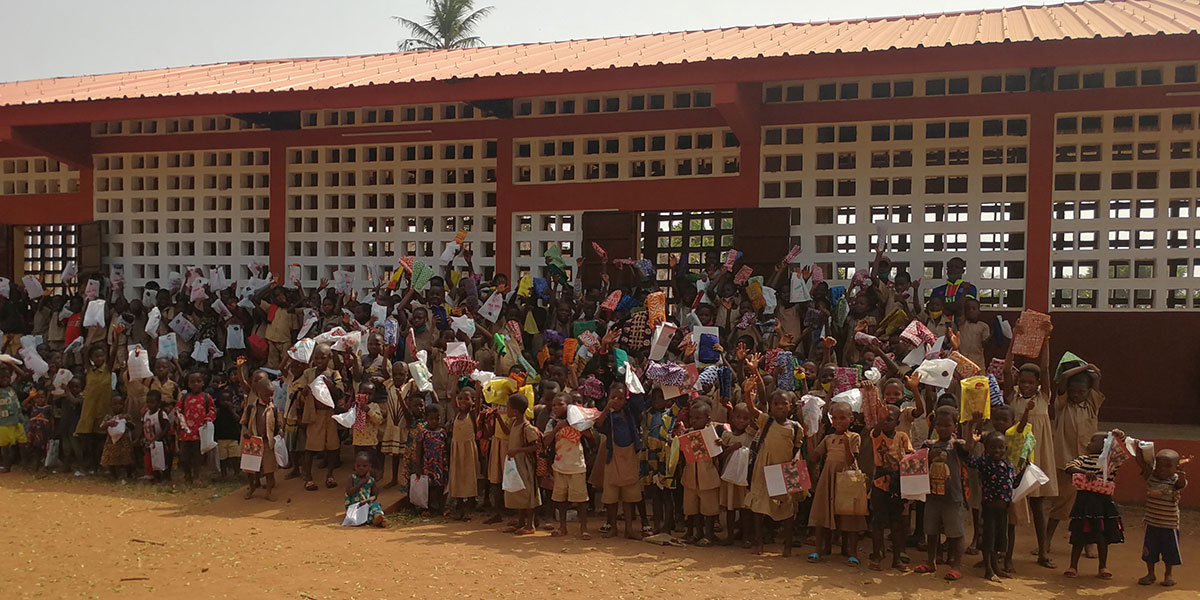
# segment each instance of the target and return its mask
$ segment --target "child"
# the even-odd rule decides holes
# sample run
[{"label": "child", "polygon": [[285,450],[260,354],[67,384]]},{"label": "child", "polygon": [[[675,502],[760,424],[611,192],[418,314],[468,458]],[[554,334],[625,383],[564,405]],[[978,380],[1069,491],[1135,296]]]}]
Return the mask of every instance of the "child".
[{"label": "child", "polygon": [[414,420],[408,410],[407,398],[411,385],[409,381],[407,364],[403,362],[394,362],[391,369],[392,377],[385,385],[387,399],[384,409],[384,419],[381,440],[381,454],[392,459],[392,479],[383,487],[386,489],[402,484],[407,490],[408,472],[408,448],[410,423]]},{"label": "child", "polygon": [[83,402],[78,423],[74,433],[80,440],[89,470],[94,470],[100,460],[100,455],[104,442],[104,435],[99,427],[106,408],[111,406],[112,390],[112,379],[107,356],[103,347],[95,344],[88,352],[88,365],[83,393]]},{"label": "child", "polygon": [[358,392],[355,397],[356,417],[352,427],[352,444],[355,450],[355,454],[365,453],[371,458],[372,474],[378,472],[382,476],[382,462],[378,456],[379,430],[384,418],[378,399],[376,385],[370,381],[365,381],[359,385]]},{"label": "child", "polygon": [[201,459],[200,442],[200,428],[215,420],[216,414],[215,404],[211,396],[205,391],[205,376],[203,372],[193,371],[187,377],[188,392],[178,403],[176,408],[181,418],[182,427],[179,436],[179,462],[187,483],[192,484],[199,473]]},{"label": "child", "polygon": [[[1100,371],[1094,364],[1081,364],[1065,370],[1058,379],[1055,399],[1052,407],[1053,431],[1053,446],[1057,456],[1057,464],[1065,465],[1076,457],[1087,454],[1091,434],[1098,429],[1098,412],[1106,397],[1099,391]],[[1046,552],[1049,553],[1055,532],[1060,521],[1070,518],[1076,491],[1070,475],[1061,466],[1056,475],[1058,479],[1058,496],[1050,510],[1050,514],[1046,529]],[[1093,550],[1088,548],[1088,557],[1093,558]]]},{"label": "child", "polygon": [[[688,461],[681,453],[681,458],[685,461],[681,481],[684,492],[683,501],[683,513],[688,522],[687,542],[703,547],[709,546],[717,541],[714,530],[715,521],[719,511],[719,491],[721,480],[715,464],[715,459],[703,459],[697,462]],[[710,409],[707,402],[697,401],[688,411],[688,433],[702,431],[710,426]]]},{"label": "child", "polygon": [[258,370],[251,376],[250,383],[246,387],[247,394],[246,403],[239,423],[244,429],[246,436],[262,438],[262,452],[260,468],[257,472],[247,471],[248,488],[244,498],[249,500],[259,486],[263,487],[267,501],[274,501],[272,493],[275,486],[275,478],[274,474],[278,467],[275,451],[275,439],[279,429],[276,408],[273,398],[273,385],[264,371]]},{"label": "child", "polygon": [[165,459],[167,455],[166,448],[171,425],[168,416],[161,408],[162,393],[157,390],[150,390],[146,396],[146,405],[143,417],[142,429],[145,440],[145,449],[144,462],[146,474],[146,478],[157,481],[164,477],[168,482],[170,478],[170,463],[167,459],[159,468],[155,468],[152,459],[156,446],[160,448]]},{"label": "child", "polygon": [[28,442],[21,420],[22,414],[21,405],[16,392],[12,386],[14,375],[14,366],[6,362],[0,364],[0,473],[8,473],[16,461],[17,457],[16,453],[18,444],[24,444]]},{"label": "child", "polygon": [[984,345],[990,339],[991,329],[989,324],[980,320],[981,315],[980,306],[978,300],[972,297],[967,297],[962,304],[962,318],[954,332],[957,338],[957,349],[965,356],[981,368],[986,368]]},{"label": "child", "polygon": [[[930,449],[930,466],[931,492],[926,499],[924,513],[924,528],[927,539],[928,560],[914,569],[915,573],[934,573],[940,535],[946,535],[948,550],[947,563],[950,568],[945,576],[947,581],[955,581],[961,578],[958,568],[962,552],[962,539],[965,532],[964,521],[965,517],[964,464],[968,457],[963,440],[956,437],[958,418],[957,410],[950,406],[939,406],[934,413],[934,431],[936,439],[925,442],[924,447]],[[933,460],[935,452],[941,457],[941,475],[935,480]]]},{"label": "child", "polygon": [[[752,545],[747,530],[750,524],[750,512],[745,500],[749,485],[739,485],[722,479],[720,490],[720,505],[725,511],[726,520],[725,525],[726,537],[723,543],[727,545],[731,544],[735,535],[735,517],[737,534],[741,537],[744,547],[748,548]],[[740,403],[729,411],[731,428],[722,433],[719,443],[723,449],[721,456],[723,473],[729,458],[736,451],[744,447],[748,450],[754,439],[753,434],[748,430],[751,420],[750,413],[745,403]]]},{"label": "child", "polygon": [[106,434],[100,465],[108,468],[113,479],[118,479],[118,468],[125,470],[120,480],[125,482],[125,477],[131,477],[133,469],[132,452],[132,427],[129,423],[129,417],[125,412],[124,400],[121,396],[113,394],[111,405],[111,413],[105,417],[102,427]]},{"label": "child", "polygon": [[680,396],[677,402],[666,398],[662,389],[657,387],[650,391],[650,409],[645,412],[642,421],[642,454],[644,458],[640,461],[641,481],[644,491],[649,497],[654,517],[654,533],[671,532],[675,528],[674,493],[677,479],[673,468],[668,468],[668,456],[679,415],[688,396]]},{"label": "child", "polygon": [[583,437],[595,444],[595,438],[591,429],[581,432],[567,422],[567,408],[574,402],[572,395],[563,391],[554,395],[551,406],[557,423],[551,435],[554,449],[553,475],[554,483],[551,499],[558,505],[560,526],[552,535],[559,536],[567,536],[567,512],[569,504],[574,504],[580,524],[580,540],[590,540],[591,536],[587,529],[587,504],[589,500],[586,483],[586,465],[582,442]]},{"label": "child", "polygon": [[316,454],[323,452],[327,469],[325,486],[331,489],[337,487],[337,483],[333,476],[333,472],[336,467],[337,453],[340,447],[336,423],[333,419],[334,409],[317,400],[311,388],[317,377],[322,377],[335,406],[343,395],[341,373],[331,367],[332,351],[330,345],[322,343],[315,346],[311,354],[310,361],[311,366],[305,371],[300,381],[303,402],[301,419],[305,429],[305,451],[303,459],[304,488],[310,492],[319,489],[313,479],[312,464]]},{"label": "child", "polygon": [[383,510],[374,493],[375,478],[371,474],[371,457],[362,451],[356,454],[354,472],[351,476],[346,487],[345,502],[345,508],[348,509],[353,505],[364,503],[369,503],[368,521],[371,525],[381,528],[387,528]]},{"label": "child", "polygon": [[292,334],[294,317],[293,312],[294,307],[288,303],[287,292],[282,287],[277,287],[270,291],[272,300],[269,304],[265,299],[260,301],[260,308],[267,313],[267,325],[263,336],[266,340],[268,345],[268,354],[266,367],[273,369],[279,368],[292,342]]},{"label": "child", "polygon": [[27,401],[30,406],[29,426],[26,432],[28,440],[28,446],[32,451],[33,466],[35,471],[40,469],[44,466],[50,438],[54,429],[54,419],[53,408],[48,404],[46,392],[35,390]]},{"label": "child", "polygon": [[995,582],[1001,577],[1011,577],[1010,573],[1001,568],[998,558],[1001,553],[1007,552],[1008,512],[1012,499],[1016,473],[1012,464],[1007,457],[1008,449],[1005,434],[991,431],[986,437],[981,436],[978,429],[982,422],[976,418],[976,428],[972,436],[972,446],[982,437],[984,448],[984,456],[968,458],[967,464],[978,470],[981,484],[982,502],[981,506],[983,527],[982,550],[986,579]]},{"label": "child", "polygon": [[1157,453],[1152,464],[1146,462],[1139,451],[1137,456],[1142,468],[1142,475],[1147,481],[1147,494],[1145,508],[1145,521],[1146,529],[1142,557],[1147,567],[1147,575],[1137,581],[1141,585],[1151,585],[1156,581],[1155,566],[1160,558],[1164,564],[1164,576],[1161,586],[1170,587],[1176,583],[1172,575],[1173,567],[1182,564],[1179,549],[1179,503],[1182,492],[1187,486],[1186,474],[1179,469],[1181,458],[1175,450],[1165,449]]},{"label": "child", "polygon": [[783,390],[777,390],[770,395],[768,402],[768,412],[764,413],[754,404],[762,386],[757,367],[762,355],[755,354],[745,361],[759,384],[747,391],[744,403],[759,432],[751,447],[751,462],[752,468],[749,488],[744,500],[746,507],[754,513],[754,545],[756,553],[763,554],[764,515],[783,526],[783,556],[791,556],[797,501],[804,499],[790,494],[771,497],[767,489],[765,470],[767,466],[789,462],[797,459],[805,440],[805,431],[801,424],[788,418],[792,410],[793,393]]},{"label": "child", "polygon": [[[1035,407],[1035,402],[1031,400],[1026,403],[1020,423],[1013,424],[1013,408],[1007,405],[992,406],[990,424],[994,431],[1005,437],[1007,449],[1007,458],[1016,471],[1016,481],[1014,485],[1018,485],[1027,465],[1031,464],[1035,454],[1036,440],[1028,423],[1030,413]],[[1008,528],[1003,571],[1010,576],[1015,572],[1012,560],[1017,524],[1027,524],[1031,521],[1029,507],[1025,497],[1019,501],[1010,503],[1008,507]]]},{"label": "child", "polygon": [[460,521],[470,521],[467,504],[473,504],[478,492],[479,457],[475,433],[475,421],[478,404],[474,388],[464,387],[458,391],[451,435],[449,478],[449,496],[456,500],[458,514],[455,518]]},{"label": "child", "polygon": [[[1098,461],[1108,433],[1100,431],[1092,434],[1086,448],[1086,453],[1066,463],[1064,471],[1072,475],[1075,497],[1070,516],[1071,565],[1063,574],[1069,578],[1077,577],[1079,560],[1086,545],[1095,545],[1097,549],[1098,567],[1098,578],[1107,580],[1114,576],[1107,568],[1108,545],[1122,543],[1124,539],[1123,527],[1118,508],[1113,499],[1115,469],[1105,480]],[[1124,433],[1114,429],[1111,434],[1123,443]],[[1075,478],[1078,473],[1084,477]]]},{"label": "child", "polygon": [[640,481],[637,455],[640,450],[641,441],[638,429],[641,414],[645,409],[645,399],[643,394],[629,395],[624,382],[614,382],[609,389],[608,400],[604,410],[595,422],[594,428],[605,435],[605,457],[602,502],[606,506],[608,530],[604,533],[605,537],[613,537],[616,533],[616,523],[618,503],[624,503],[626,522],[625,536],[629,539],[641,539],[641,532],[635,532],[633,527],[634,505],[642,502],[642,485]]},{"label": "child", "polygon": [[415,460],[417,475],[429,478],[429,510],[422,512],[425,517],[432,511],[442,512],[449,459],[447,451],[447,435],[442,426],[442,410],[437,404],[430,404],[424,409],[425,423],[416,433],[413,442],[416,451]]},{"label": "child", "polygon": [[827,554],[832,552],[831,531],[843,532],[843,554],[848,555],[847,563],[855,567],[860,564],[857,555],[858,537],[860,533],[867,530],[866,518],[862,516],[840,515],[835,512],[835,483],[836,474],[846,470],[852,470],[856,464],[861,444],[861,436],[849,430],[853,417],[853,412],[848,404],[837,402],[830,408],[829,417],[835,432],[820,440],[813,449],[812,455],[814,459],[826,458],[813,494],[813,502],[809,520],[810,525],[816,528],[816,551],[808,556],[809,562],[819,562],[822,551]]},{"label": "child", "polygon": [[530,401],[522,394],[514,394],[509,397],[507,407],[511,423],[509,432],[506,456],[515,460],[517,469],[525,488],[517,492],[505,490],[505,507],[517,511],[517,524],[505,530],[516,535],[526,535],[534,533],[533,524],[533,511],[542,504],[536,480],[534,453],[539,446],[541,436],[536,427],[527,421],[525,417]]},{"label": "child", "polygon": [[[1049,477],[1049,481],[1031,492],[1027,498],[1028,509],[1024,505],[1027,499],[1014,503],[1010,512],[1010,526],[1009,545],[1013,546],[1015,538],[1015,525],[1020,523],[1028,512],[1032,520],[1037,541],[1037,565],[1052,569],[1057,567],[1048,555],[1049,543],[1047,538],[1046,509],[1045,499],[1059,496],[1058,457],[1054,444],[1051,401],[1049,396],[1050,376],[1048,365],[1051,326],[1047,323],[1045,340],[1036,364],[1027,363],[1020,366],[1014,386],[1011,375],[1014,357],[1011,344],[1007,353],[1003,372],[1008,412],[992,410],[993,426],[1008,436],[1010,459],[1019,472],[1025,468],[1021,460],[1014,460],[1014,453],[1021,454],[1026,435],[1032,435],[1034,443],[1033,449],[1025,459],[1026,464],[1034,464]],[[1021,423],[1028,423],[1028,433],[1025,427],[1018,427],[1016,432],[1005,429],[995,421],[1008,417],[1008,423],[1018,410],[1022,413]],[[1005,564],[1005,571],[1014,572],[1010,549]],[[1021,330],[1018,323],[1014,335]]]},{"label": "child", "polygon": [[227,389],[219,392],[216,398],[216,414],[214,422],[214,438],[218,445],[217,450],[221,477],[225,478],[232,474],[236,474],[239,468],[241,428],[239,410],[235,405],[232,392]]},{"label": "child", "polygon": [[888,416],[871,431],[871,438],[874,460],[874,470],[873,485],[870,492],[871,523],[873,550],[870,559],[870,569],[881,570],[881,562],[884,555],[884,529],[891,529],[893,557],[891,568],[902,571],[908,570],[900,558],[904,551],[906,536],[905,502],[900,496],[899,467],[900,459],[914,451],[911,441],[907,433],[897,430],[901,412],[897,404],[887,404]]}]

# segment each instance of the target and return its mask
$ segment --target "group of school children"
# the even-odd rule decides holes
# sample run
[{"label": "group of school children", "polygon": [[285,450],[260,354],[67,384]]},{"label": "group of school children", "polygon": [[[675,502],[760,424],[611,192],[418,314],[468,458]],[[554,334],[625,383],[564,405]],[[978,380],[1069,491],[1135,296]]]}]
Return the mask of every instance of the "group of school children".
[{"label": "group of school children", "polygon": [[[588,514],[604,505],[603,535],[702,545],[739,543],[756,551],[777,540],[785,556],[812,536],[812,563],[834,557],[859,566],[859,537],[871,535],[870,568],[908,570],[960,578],[960,556],[982,554],[981,571],[990,580],[1014,575],[1017,524],[1032,524],[1037,565],[1055,569],[1050,546],[1059,523],[1069,522],[1071,555],[1066,577],[1077,577],[1081,555],[1098,558],[1098,577],[1109,578],[1108,546],[1125,540],[1112,490],[1116,469],[1105,455],[1126,433],[1098,431],[1101,369],[1069,353],[1051,370],[1049,318],[1020,320],[1010,327],[983,318],[975,287],[962,279],[966,264],[956,257],[945,265],[947,282],[924,293],[906,271],[894,269],[882,251],[845,286],[829,286],[819,268],[796,268],[794,250],[765,275],[740,264],[737,252],[704,255],[704,265],[673,260],[666,282],[647,260],[612,259],[597,245],[594,257],[576,259],[576,275],[590,259],[602,274],[596,283],[570,277],[559,252],[546,252],[546,278],[482,277],[461,250],[438,275],[420,260],[406,263],[372,290],[352,290],[340,276],[314,290],[272,276],[256,264],[249,282],[219,287],[224,278],[196,267],[129,300],[120,277],[85,276],[50,293],[0,281],[0,318],[5,354],[0,357],[0,468],[64,469],[80,477],[104,467],[113,478],[171,481],[176,470],[191,484],[209,460],[223,477],[245,472],[248,499],[260,488],[272,499],[277,471],[302,479],[305,491],[344,487],[346,509],[365,507],[369,524],[387,526],[379,493],[392,487],[425,511],[468,521],[479,510],[517,536],[545,527],[555,536],[568,535],[568,511],[574,512],[581,538],[589,539]],[[1133,452],[1147,482],[1143,585],[1157,582],[1155,564],[1164,562],[1162,585],[1171,585],[1179,556],[1179,497],[1187,482],[1178,452]],[[903,461],[927,449],[928,490],[919,498],[902,492]],[[989,372],[987,409],[963,414],[963,378]],[[343,487],[334,477],[346,445],[354,447],[353,474]],[[1013,502],[1031,464],[1048,477]],[[780,484],[771,467],[787,463],[799,479]],[[955,361],[951,374],[928,371],[946,356]],[[913,566],[906,548],[926,551]]]}]

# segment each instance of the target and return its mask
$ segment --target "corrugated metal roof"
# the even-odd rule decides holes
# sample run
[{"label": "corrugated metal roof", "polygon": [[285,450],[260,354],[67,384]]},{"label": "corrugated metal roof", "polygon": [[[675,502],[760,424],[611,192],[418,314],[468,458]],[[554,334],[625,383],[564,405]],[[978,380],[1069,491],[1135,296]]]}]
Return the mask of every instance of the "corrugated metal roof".
[{"label": "corrugated metal roof", "polygon": [[1200,26],[1200,0],[1110,0],[953,13],[829,22],[772,25],[466,49],[357,56],[249,61],[109,74],[0,83],[0,106],[23,104],[157,96],[307,90],[549,72],[564,72],[651,65],[795,55],[881,51],[890,49],[1134,36],[1196,34]]}]

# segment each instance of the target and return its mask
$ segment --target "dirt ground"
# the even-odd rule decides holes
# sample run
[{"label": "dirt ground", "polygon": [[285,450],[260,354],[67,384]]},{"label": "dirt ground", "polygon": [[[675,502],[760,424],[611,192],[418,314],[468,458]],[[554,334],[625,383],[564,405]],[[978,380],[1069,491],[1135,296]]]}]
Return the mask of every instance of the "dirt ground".
[{"label": "dirt ground", "polygon": [[[952,584],[934,576],[854,569],[836,560],[812,566],[802,559],[811,549],[801,547],[790,560],[778,556],[778,545],[762,558],[740,548],[670,548],[623,540],[552,538],[543,533],[517,539],[477,520],[467,523],[403,517],[386,530],[340,528],[343,500],[341,489],[304,492],[296,480],[283,482],[276,501],[244,500],[234,483],[191,488],[117,484],[99,478],[37,477],[19,472],[0,475],[0,513],[9,530],[0,576],[5,598],[257,598],[310,600],[455,597],[480,599],[562,597],[613,598],[898,598],[1022,598],[1028,600],[1057,597],[1183,600],[1197,598],[1200,580],[1186,563],[1177,573],[1180,584],[1173,589],[1135,585],[1145,566],[1139,561],[1142,532],[1137,508],[1125,507],[1128,542],[1113,549],[1110,565],[1116,576],[1111,582],[1095,579],[1095,562],[1083,560],[1080,579],[1067,581],[1060,573],[1067,563],[1065,534],[1054,551],[1060,570],[1043,570],[1028,555],[1033,533],[1019,532],[1018,578],[997,585],[984,581],[966,556],[963,581]],[[1200,513],[1185,514],[1183,559],[1200,556]],[[395,499],[384,494],[384,505]]]}]

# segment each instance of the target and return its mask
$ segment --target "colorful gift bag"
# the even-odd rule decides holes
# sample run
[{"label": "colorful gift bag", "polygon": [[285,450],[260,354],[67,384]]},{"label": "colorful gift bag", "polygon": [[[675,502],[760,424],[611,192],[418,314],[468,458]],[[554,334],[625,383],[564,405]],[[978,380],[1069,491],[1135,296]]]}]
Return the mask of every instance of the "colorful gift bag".
[{"label": "colorful gift bag", "polygon": [[853,389],[857,386],[859,373],[857,369],[852,367],[838,367],[835,372],[834,387],[834,395]]},{"label": "colorful gift bag", "polygon": [[768,497],[778,497],[811,490],[812,486],[811,479],[806,462],[802,459],[790,462],[771,465],[764,468],[765,481]]},{"label": "colorful gift bag", "polygon": [[412,288],[418,291],[422,291],[428,286],[430,281],[435,274],[434,268],[420,260],[414,259],[413,264],[413,269],[411,278]]},{"label": "colorful gift bag", "polygon": [[733,266],[740,257],[743,254],[735,249],[730,249],[726,254],[723,265],[723,269],[726,271],[732,271]]},{"label": "colorful gift bag", "polygon": [[659,291],[648,294],[644,301],[648,314],[647,325],[652,328],[656,327],[660,323],[666,322],[666,296],[665,292]]},{"label": "colorful gift bag", "polygon": [[865,474],[856,468],[840,471],[836,474],[834,494],[834,514],[845,516],[866,516],[868,512],[867,491],[867,478]]},{"label": "colorful gift bag", "polygon": [[1029,357],[1036,357],[1040,355],[1045,338],[1044,324],[1050,322],[1050,315],[1031,310],[1024,310],[1018,319],[1014,328],[1014,335],[1012,343],[1012,354]]},{"label": "colorful gift bag", "polygon": [[929,475],[929,464],[928,449],[923,448],[902,458],[900,462],[900,489],[902,499],[908,499],[924,501],[926,496],[931,491]]},{"label": "colorful gift bag", "polygon": [[622,293],[621,290],[614,290],[602,303],[600,307],[603,310],[611,312],[615,310],[622,297]]},{"label": "colorful gift bag", "polygon": [[859,388],[862,392],[862,402],[861,407],[865,425],[867,430],[872,430],[879,424],[886,420],[888,416],[888,408],[884,403],[879,393],[878,387],[874,385],[869,385]]},{"label": "colorful gift bag", "polygon": [[598,335],[593,331],[583,331],[577,335],[579,342],[593,354],[599,349],[601,341]]},{"label": "colorful gift bag", "polygon": [[932,346],[936,341],[936,336],[925,324],[918,320],[912,320],[900,334],[901,339],[915,346],[927,345]]},{"label": "colorful gift bag", "polygon": [[748,280],[753,273],[753,268],[748,265],[743,265],[734,276],[734,283],[738,285],[745,285]]},{"label": "colorful gift bag", "polygon": [[989,381],[986,376],[972,376],[961,380],[961,387],[959,421],[964,422],[970,421],[975,413],[980,413],[984,420],[990,419],[991,407]]},{"label": "colorful gift bag", "polygon": [[960,378],[964,378],[973,377],[979,375],[983,372],[979,365],[976,364],[964,355],[957,351],[952,351],[948,358],[952,360],[956,363],[956,371]]},{"label": "colorful gift bag", "polygon": [[607,261],[608,257],[608,253],[603,247],[596,242],[593,241],[591,244],[594,251],[601,259],[603,261]]},{"label": "colorful gift bag", "polygon": [[1072,473],[1072,486],[1077,490],[1084,491],[1088,491],[1111,496],[1115,491],[1116,482],[1101,478],[1093,479],[1088,479],[1087,475],[1083,473]]},{"label": "colorful gift bag", "polygon": [[664,357],[677,330],[676,324],[664,321],[657,324],[652,338],[649,356],[649,360],[660,360]]},{"label": "colorful gift bag", "polygon": [[766,304],[761,281],[761,277],[754,277],[748,284],[745,289],[747,296],[750,300],[752,305],[755,310],[762,310]]},{"label": "colorful gift bag", "polygon": [[879,326],[883,331],[886,336],[890,336],[897,331],[905,327],[909,320],[907,313],[900,306],[896,306],[880,321]]}]

